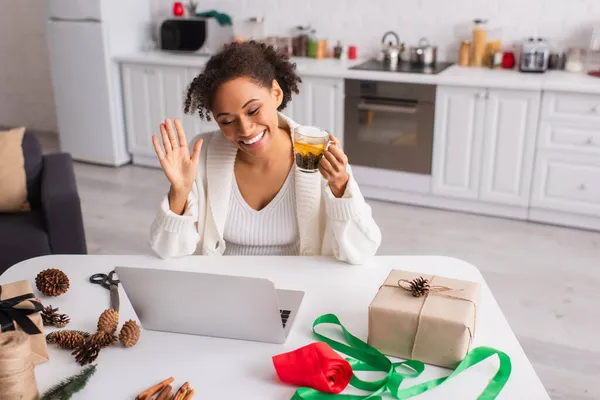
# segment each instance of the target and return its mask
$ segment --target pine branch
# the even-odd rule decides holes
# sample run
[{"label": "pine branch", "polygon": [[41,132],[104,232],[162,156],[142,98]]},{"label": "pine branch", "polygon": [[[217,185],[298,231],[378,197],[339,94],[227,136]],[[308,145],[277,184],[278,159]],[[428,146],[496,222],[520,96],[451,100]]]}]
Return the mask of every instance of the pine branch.
[{"label": "pine branch", "polygon": [[40,400],[68,400],[76,393],[83,389],[86,385],[91,376],[96,372],[96,365],[90,365],[83,370],[83,371],[64,380],[44,393]]}]

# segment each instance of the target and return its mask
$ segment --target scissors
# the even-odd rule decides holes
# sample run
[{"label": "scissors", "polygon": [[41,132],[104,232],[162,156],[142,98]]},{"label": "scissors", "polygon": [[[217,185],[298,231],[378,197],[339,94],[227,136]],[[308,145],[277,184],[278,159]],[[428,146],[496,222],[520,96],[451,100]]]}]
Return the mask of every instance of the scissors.
[{"label": "scissors", "polygon": [[117,278],[117,280],[114,279],[115,269],[107,275],[103,273],[99,273],[92,275],[89,279],[90,283],[98,284],[110,291],[111,306],[115,311],[119,312],[119,301],[118,286],[120,282]]}]

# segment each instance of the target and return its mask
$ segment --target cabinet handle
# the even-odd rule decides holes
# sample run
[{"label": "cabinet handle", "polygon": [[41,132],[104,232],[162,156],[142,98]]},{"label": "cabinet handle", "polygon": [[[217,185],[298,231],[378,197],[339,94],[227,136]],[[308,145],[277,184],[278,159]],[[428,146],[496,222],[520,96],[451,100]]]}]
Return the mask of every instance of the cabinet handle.
[{"label": "cabinet handle", "polygon": [[590,137],[586,140],[585,144],[586,142],[586,145],[592,145],[593,143],[593,139],[594,138]]},{"label": "cabinet handle", "polygon": [[587,190],[587,186],[585,184],[581,184],[579,187],[580,192],[581,191],[583,191]]}]

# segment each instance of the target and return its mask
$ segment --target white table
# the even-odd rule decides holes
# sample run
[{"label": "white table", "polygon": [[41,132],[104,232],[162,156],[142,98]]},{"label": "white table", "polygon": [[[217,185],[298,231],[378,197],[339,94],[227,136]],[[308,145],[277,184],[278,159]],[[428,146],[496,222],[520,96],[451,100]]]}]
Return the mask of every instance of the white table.
[{"label": "white table", "polygon": [[[102,399],[133,399],[137,393],[170,376],[174,376],[177,387],[187,380],[195,390],[197,399],[290,399],[296,388],[279,383],[270,358],[274,355],[292,350],[315,341],[311,328],[315,318],[326,313],[335,313],[350,332],[366,340],[368,306],[391,269],[400,269],[482,282],[482,291],[474,346],[490,346],[505,352],[512,358],[513,372],[499,399],[550,399],[481,275],[474,266],[453,258],[426,256],[379,256],[362,266],[348,265],[329,258],[279,257],[207,257],[195,256],[168,261],[146,256],[69,256],[40,257],[17,264],[0,276],[0,284],[26,279],[33,282],[37,273],[46,268],[59,268],[69,275],[72,288],[64,295],[52,299],[41,297],[45,305],[50,304],[71,317],[70,329],[94,331],[99,314],[109,306],[109,291],[88,282],[89,275],[100,272],[107,273],[118,265],[137,267],[168,268],[189,271],[203,271],[270,278],[278,288],[299,289],[307,292],[287,342],[281,345],[157,332],[142,330],[140,342],[129,350],[117,345],[103,350],[97,360],[98,368],[88,385],[76,398],[89,400]],[[497,370],[497,357],[492,357],[440,386],[419,396],[418,399],[475,399]],[[81,370],[68,351],[49,344],[50,361],[36,367],[38,386],[41,392],[60,380]],[[448,374],[448,370],[428,365],[420,378],[403,382],[403,387]],[[124,292],[120,287],[121,306],[121,324],[128,319],[137,319]],[[347,393],[358,393],[349,387]],[[190,304],[190,317],[194,310]]]}]

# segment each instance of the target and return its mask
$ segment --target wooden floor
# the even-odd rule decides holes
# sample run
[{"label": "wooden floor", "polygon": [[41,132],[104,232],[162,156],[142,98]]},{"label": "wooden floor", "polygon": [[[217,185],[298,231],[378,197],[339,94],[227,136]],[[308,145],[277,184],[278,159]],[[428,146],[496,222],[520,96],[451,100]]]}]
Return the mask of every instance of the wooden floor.
[{"label": "wooden floor", "polygon": [[[600,400],[600,233],[487,217],[373,201],[369,201],[373,209],[374,217],[382,229],[383,241],[379,254],[394,255],[402,254],[447,255],[468,261],[480,269],[545,386],[553,399],[570,400]],[[131,166],[116,169],[77,163],[75,169],[81,198],[89,252],[95,254],[152,254],[147,242],[149,227],[160,201],[168,187],[166,179],[160,170]],[[53,138],[43,136],[45,151],[54,151],[57,145]]]}]

